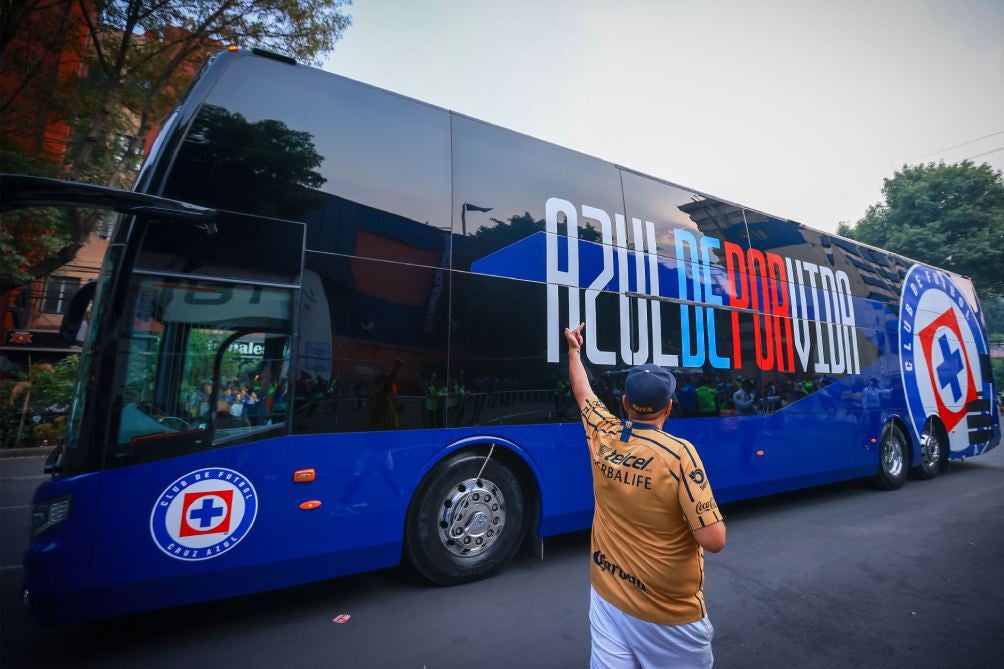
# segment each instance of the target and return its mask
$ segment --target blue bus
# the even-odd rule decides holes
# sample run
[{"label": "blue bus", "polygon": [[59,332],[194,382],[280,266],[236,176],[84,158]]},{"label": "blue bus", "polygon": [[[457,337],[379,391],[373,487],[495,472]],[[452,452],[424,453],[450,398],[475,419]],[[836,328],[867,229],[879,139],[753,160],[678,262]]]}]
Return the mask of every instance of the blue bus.
[{"label": "blue bus", "polygon": [[720,503],[865,476],[889,490],[901,486],[910,470],[929,480],[949,461],[977,455],[999,444],[1000,423],[981,308],[969,279],[411,99],[256,50],[213,56],[160,133],[131,193],[7,175],[1,182],[5,208],[35,204],[103,206],[122,212],[97,285],[71,303],[70,324],[91,305],[65,450],[33,497],[31,546],[25,554],[24,600],[39,620],[57,623],[188,604],[409,563],[433,583],[448,585],[488,577],[502,569],[524,543],[589,527],[593,509],[590,466],[561,343],[563,327],[586,322],[584,360],[599,397],[617,412],[625,370],[647,361],[671,369],[680,381],[668,430],[697,444]]}]

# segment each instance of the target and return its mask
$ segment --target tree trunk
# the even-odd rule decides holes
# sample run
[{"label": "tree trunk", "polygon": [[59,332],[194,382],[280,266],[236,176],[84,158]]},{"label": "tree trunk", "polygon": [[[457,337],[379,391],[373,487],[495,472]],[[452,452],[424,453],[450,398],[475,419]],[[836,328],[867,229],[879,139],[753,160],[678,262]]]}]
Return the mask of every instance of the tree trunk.
[{"label": "tree trunk", "polygon": [[115,80],[105,90],[101,104],[93,117],[87,130],[79,152],[73,159],[69,167],[66,178],[70,180],[77,180],[83,170],[89,163],[92,155],[99,142],[104,138],[104,130],[111,113],[111,108],[115,101],[121,85],[121,81]]},{"label": "tree trunk", "polygon": [[[83,243],[74,242],[59,250],[55,255],[44,259],[32,266],[27,271],[35,281],[48,275],[73,260]],[[25,282],[0,282],[0,294],[4,294],[9,291],[21,286]]]},{"label": "tree trunk", "polygon": [[19,448],[21,445],[24,427],[29,406],[31,394],[31,390],[30,387],[26,394],[22,409],[21,419],[19,425],[17,436],[14,443],[14,448]]},{"label": "tree trunk", "polygon": [[131,167],[133,159],[142,156],[142,148],[145,143],[145,137],[151,126],[149,119],[149,113],[145,110],[141,116],[138,130],[135,134],[131,136],[123,157],[118,161],[114,170],[108,180],[108,186],[113,187],[118,187],[118,183],[125,173],[128,167],[131,172]]}]

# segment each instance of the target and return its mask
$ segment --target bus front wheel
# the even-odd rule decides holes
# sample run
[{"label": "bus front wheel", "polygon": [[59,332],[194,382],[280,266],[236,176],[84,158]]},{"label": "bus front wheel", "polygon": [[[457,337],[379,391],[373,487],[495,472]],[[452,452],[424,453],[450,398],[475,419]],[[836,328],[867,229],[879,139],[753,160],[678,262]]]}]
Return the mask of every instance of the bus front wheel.
[{"label": "bus front wheel", "polygon": [[522,542],[526,525],[525,498],[522,486],[514,472],[496,457],[485,462],[485,455],[472,452],[461,452],[443,460],[424,478],[409,508],[405,532],[405,551],[410,562],[425,578],[440,585],[452,585],[487,578],[497,573],[512,559]]},{"label": "bus front wheel", "polygon": [[898,426],[893,423],[888,423],[883,430],[880,441],[878,469],[876,476],[876,482],[880,488],[887,490],[894,490],[900,488],[906,479],[908,468],[908,450],[906,438]]}]

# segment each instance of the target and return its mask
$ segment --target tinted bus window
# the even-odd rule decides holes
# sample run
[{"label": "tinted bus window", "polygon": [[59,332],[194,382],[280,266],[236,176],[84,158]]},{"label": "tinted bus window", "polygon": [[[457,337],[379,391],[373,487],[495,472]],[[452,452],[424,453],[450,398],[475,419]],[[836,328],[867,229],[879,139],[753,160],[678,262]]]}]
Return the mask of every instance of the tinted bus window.
[{"label": "tinted bus window", "polygon": [[300,224],[221,212],[215,223],[211,225],[169,221],[146,221],[135,227],[142,237],[136,263],[137,268],[156,271],[290,284],[298,282],[301,269],[304,238],[304,225]]},{"label": "tinted bus window", "polygon": [[[583,211],[583,206],[600,210],[613,222],[615,214],[623,212],[623,202],[617,170],[613,164],[458,115],[453,115],[453,168],[454,188],[453,209],[454,233],[463,239],[455,240],[454,265],[457,269],[479,271],[473,264],[492,253],[506,248],[508,255],[503,260],[522,278],[546,281],[547,267],[542,236],[547,228],[546,216],[547,202],[553,198],[569,203],[574,212],[579,239],[600,241],[600,223]],[[561,211],[552,227],[560,235],[567,235],[566,219],[572,212]],[[515,267],[520,256],[529,263],[523,270]]]},{"label": "tinted bus window", "polygon": [[114,421],[118,432],[105,461],[109,467],[149,461],[207,449],[218,444],[286,422],[287,375],[289,370],[292,290],[139,275],[131,283],[125,317],[129,321],[118,347],[118,368],[122,378],[121,395],[114,403],[120,406]]},{"label": "tinted bus window", "polygon": [[375,245],[359,239],[359,231],[396,238],[401,225],[450,229],[450,136],[448,112],[323,72],[263,59],[236,59],[205,101],[186,134],[164,194],[199,204],[308,222],[308,248],[408,261],[396,255],[394,245]]},{"label": "tinted bus window", "polygon": [[[447,409],[448,422],[452,426],[477,425],[506,425],[579,421],[579,414],[567,380],[567,364],[547,364],[547,284],[455,272],[453,276],[451,319],[450,392]],[[616,346],[619,329],[616,319],[598,323],[597,339],[604,348]],[[617,294],[601,293],[597,300],[599,312],[618,314]],[[592,366],[598,379],[594,389],[601,395],[607,367]],[[559,306],[567,308],[564,296]]]},{"label": "tinted bus window", "polygon": [[353,432],[444,427],[446,420],[443,393],[447,385],[446,324],[449,305],[449,283],[448,270],[312,252],[308,252],[301,305],[299,365],[293,426],[296,432]]},{"label": "tinted bus window", "polygon": [[[745,247],[748,243],[742,208],[690,191],[621,169],[627,217],[653,224],[657,254],[669,257],[679,257],[676,245],[676,230],[688,231],[699,243],[701,236],[708,235],[722,242],[730,242]],[[628,233],[631,244],[635,243],[634,226],[628,226]]]}]

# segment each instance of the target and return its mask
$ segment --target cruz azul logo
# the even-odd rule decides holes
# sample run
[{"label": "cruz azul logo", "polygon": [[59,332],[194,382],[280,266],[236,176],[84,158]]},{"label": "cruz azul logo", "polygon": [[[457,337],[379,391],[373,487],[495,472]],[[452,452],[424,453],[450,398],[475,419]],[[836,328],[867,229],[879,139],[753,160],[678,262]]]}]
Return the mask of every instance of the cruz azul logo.
[{"label": "cruz azul logo", "polygon": [[979,317],[963,293],[945,272],[914,265],[904,279],[900,310],[899,330],[901,373],[914,436],[919,440],[929,419],[938,418],[947,432],[950,452],[954,455],[975,455],[984,451],[992,438],[993,420],[991,409],[992,386],[983,374],[983,366],[988,360],[988,347]]},{"label": "cruz azul logo", "polygon": [[[654,223],[595,208],[551,197],[545,203],[545,229],[472,263],[475,272],[547,283],[547,360],[559,363],[563,328],[586,322],[584,353],[593,365],[636,365],[649,362],[665,367],[742,369],[744,340],[752,337],[758,370],[818,374],[861,374],[859,343],[850,279],[845,272],[802,260],[789,258],[680,228],[673,230],[672,241],[658,240],[669,248],[659,253]],[[612,320],[620,323],[619,346],[603,348],[597,340],[597,322]],[[663,333],[663,310],[679,309],[679,332]],[[599,242],[579,238],[579,223],[596,229]],[[601,307],[598,299],[604,290],[618,295],[617,306]],[[567,314],[561,314],[561,291],[567,291]],[[724,347],[715,329],[729,328]],[[724,308],[730,320],[714,318]]]},{"label": "cruz azul logo", "polygon": [[257,511],[257,497],[254,487],[244,476],[233,470],[215,467],[197,470],[183,476],[168,486],[158,498],[151,515],[151,533],[158,548],[171,557],[188,561],[197,561],[216,557],[231,549],[246,537],[254,522]]}]

